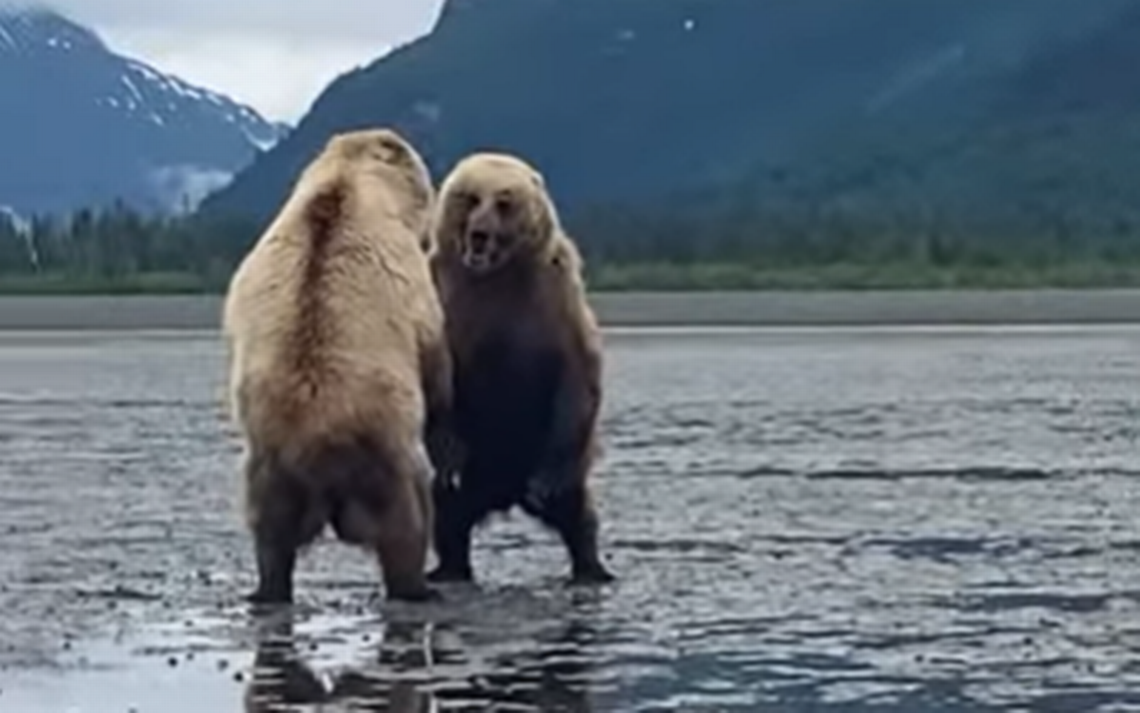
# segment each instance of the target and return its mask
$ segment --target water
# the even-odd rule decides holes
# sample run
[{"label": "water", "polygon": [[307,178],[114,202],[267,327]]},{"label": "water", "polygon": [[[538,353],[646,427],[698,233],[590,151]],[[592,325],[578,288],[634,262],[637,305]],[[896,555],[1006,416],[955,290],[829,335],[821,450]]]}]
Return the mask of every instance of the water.
[{"label": "water", "polygon": [[492,523],[476,536],[477,587],[449,587],[446,603],[424,607],[375,603],[376,573],[368,556],[335,544],[318,545],[298,571],[298,607],[269,617],[252,617],[239,598],[253,583],[250,547],[238,515],[237,444],[224,418],[221,352],[213,335],[0,336],[0,710],[24,713],[236,711],[307,710],[434,710],[513,710],[588,711],[835,711],[1140,710],[1140,517],[1135,440],[1140,421],[1140,330],[1122,328],[614,333],[607,338],[606,454],[597,479],[605,550],[620,582],[595,591],[563,588],[568,566],[555,538],[520,516]]}]

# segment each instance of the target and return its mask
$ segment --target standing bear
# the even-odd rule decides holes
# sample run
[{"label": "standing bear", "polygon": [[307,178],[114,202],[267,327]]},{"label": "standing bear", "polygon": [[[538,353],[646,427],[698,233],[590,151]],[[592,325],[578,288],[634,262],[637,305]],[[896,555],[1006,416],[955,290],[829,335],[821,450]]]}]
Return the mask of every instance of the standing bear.
[{"label": "standing bear", "polygon": [[426,581],[426,558],[433,526],[432,470],[445,456],[430,443],[448,443],[433,430],[446,423],[451,406],[451,363],[445,339],[443,316],[425,251],[435,190],[420,154],[396,132],[373,128],[333,136],[297,180],[290,197],[233,275],[224,304],[223,329],[228,351],[230,410],[243,436],[246,518],[255,544],[258,586],[248,599],[260,603],[290,603],[297,554],[329,524],[340,541],[369,548],[377,554],[388,599],[422,601],[439,597]]},{"label": "standing bear", "polygon": [[598,450],[596,430],[602,396],[602,357],[599,331],[585,296],[579,252],[561,228],[559,217],[539,171],[517,156],[481,152],[464,158],[442,182],[433,220],[432,272],[443,304],[454,369],[454,427],[465,460],[458,479],[437,478],[433,485],[437,516],[434,543],[439,562],[428,578],[434,581],[470,581],[473,577],[470,555],[472,529],[491,513],[508,511],[516,505],[558,533],[570,557],[573,583],[600,583],[615,579],[598,558],[598,521],[588,482]]}]

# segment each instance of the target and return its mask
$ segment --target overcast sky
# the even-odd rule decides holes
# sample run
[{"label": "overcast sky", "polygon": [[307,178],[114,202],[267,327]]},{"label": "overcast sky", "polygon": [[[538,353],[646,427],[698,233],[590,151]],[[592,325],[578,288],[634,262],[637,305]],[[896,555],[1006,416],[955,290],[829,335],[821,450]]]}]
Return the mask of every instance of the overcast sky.
[{"label": "overcast sky", "polygon": [[403,43],[427,31],[436,17],[442,0],[186,0],[177,3],[154,0],[50,0],[46,3],[71,18],[95,28],[117,52],[139,58],[184,79],[230,95],[253,106],[269,118],[293,121],[300,117],[328,82],[341,72],[371,61],[395,44]]}]

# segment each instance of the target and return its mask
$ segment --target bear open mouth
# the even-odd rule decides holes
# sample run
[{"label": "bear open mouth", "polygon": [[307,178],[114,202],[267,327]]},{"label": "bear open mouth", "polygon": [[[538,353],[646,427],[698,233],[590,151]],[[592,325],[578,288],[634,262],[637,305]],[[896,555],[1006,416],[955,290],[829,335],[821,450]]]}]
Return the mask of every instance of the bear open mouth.
[{"label": "bear open mouth", "polygon": [[472,230],[467,237],[467,250],[470,254],[483,255],[489,251],[492,244],[492,234],[484,230]]},{"label": "bear open mouth", "polygon": [[470,269],[478,271],[482,271],[491,267],[492,261],[491,257],[489,253],[475,253],[467,250],[463,257],[463,262],[464,266]]},{"label": "bear open mouth", "polygon": [[496,265],[501,254],[500,247],[505,239],[501,234],[483,230],[473,230],[466,236],[463,257],[463,264],[470,269],[480,271],[488,270]]}]

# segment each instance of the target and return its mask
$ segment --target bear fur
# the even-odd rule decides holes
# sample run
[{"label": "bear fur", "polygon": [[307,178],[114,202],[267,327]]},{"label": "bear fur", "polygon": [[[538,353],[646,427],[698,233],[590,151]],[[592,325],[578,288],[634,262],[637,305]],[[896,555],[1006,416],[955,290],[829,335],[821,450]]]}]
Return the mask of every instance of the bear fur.
[{"label": "bear fur", "polygon": [[470,556],[472,529],[493,512],[506,512],[516,506],[558,533],[569,556],[574,584],[612,581],[598,554],[598,519],[588,481],[598,452],[597,424],[602,398],[602,350],[599,329],[585,297],[580,254],[563,229],[541,173],[520,157],[498,153],[476,153],[459,162],[441,184],[434,212],[432,270],[443,306],[454,371],[454,427],[464,458],[459,478],[437,477],[433,484],[437,519],[433,541],[440,564],[428,577],[433,581],[470,581],[473,577]]},{"label": "bear fur", "polygon": [[424,577],[434,516],[430,487],[433,467],[442,467],[447,439],[438,433],[451,407],[451,368],[441,308],[431,277],[427,251],[434,187],[422,158],[403,137],[388,129],[367,129],[335,135],[299,176],[287,201],[232,276],[224,306],[223,331],[228,348],[230,414],[243,435],[246,520],[255,544],[259,586],[248,598],[259,603],[292,602],[296,555],[329,525],[342,542],[368,547],[378,558],[388,599],[419,601],[439,597]]}]

